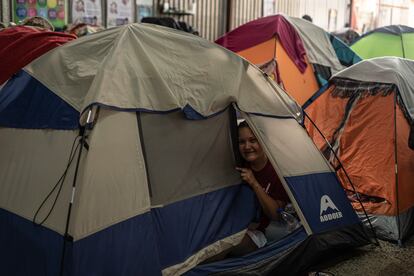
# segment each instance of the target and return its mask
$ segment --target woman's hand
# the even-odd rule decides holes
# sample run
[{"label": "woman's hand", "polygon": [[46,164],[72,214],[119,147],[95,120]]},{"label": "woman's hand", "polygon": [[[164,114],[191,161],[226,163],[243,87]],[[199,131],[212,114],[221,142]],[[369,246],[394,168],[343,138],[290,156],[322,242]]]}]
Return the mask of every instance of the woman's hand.
[{"label": "woman's hand", "polygon": [[276,220],[280,219],[278,212],[277,214],[277,209],[285,205],[281,201],[273,199],[262,187],[258,182],[255,177],[251,169],[245,168],[235,167],[240,173],[242,180],[248,183],[251,187],[255,193],[265,214],[272,220]]},{"label": "woman's hand", "polygon": [[242,180],[248,183],[253,189],[255,188],[259,188],[260,186],[255,177],[251,169],[248,168],[244,168],[236,167],[236,171],[237,169],[240,173]]}]

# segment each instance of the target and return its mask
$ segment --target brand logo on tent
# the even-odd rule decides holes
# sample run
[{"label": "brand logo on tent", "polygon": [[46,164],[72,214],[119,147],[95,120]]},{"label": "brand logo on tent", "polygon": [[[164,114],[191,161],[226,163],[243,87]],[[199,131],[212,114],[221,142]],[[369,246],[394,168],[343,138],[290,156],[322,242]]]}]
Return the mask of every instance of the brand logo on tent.
[{"label": "brand logo on tent", "polygon": [[328,195],[324,195],[321,197],[320,210],[320,220],[321,222],[325,222],[333,220],[342,218],[342,214],[333,202]]}]

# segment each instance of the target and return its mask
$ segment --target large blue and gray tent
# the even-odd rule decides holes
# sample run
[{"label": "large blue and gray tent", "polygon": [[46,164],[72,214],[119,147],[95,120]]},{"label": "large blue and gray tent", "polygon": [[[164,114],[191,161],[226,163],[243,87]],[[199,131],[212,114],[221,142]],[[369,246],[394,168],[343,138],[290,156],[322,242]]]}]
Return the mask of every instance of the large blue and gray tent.
[{"label": "large blue and gray tent", "polygon": [[[301,108],[257,68],[230,51],[196,36],[158,26],[132,24],[108,30],[78,39],[51,51],[31,63],[6,83],[0,92],[0,142],[2,149],[0,159],[0,275],[161,275],[260,272],[264,274],[287,271],[291,274],[305,270],[322,255],[340,249],[366,244],[368,239],[333,171],[301,126]],[[235,108],[248,121],[266,151],[295,207],[303,226],[285,238],[245,257],[203,265],[199,263],[241,241],[249,224],[257,214],[255,195],[235,171]]]}]

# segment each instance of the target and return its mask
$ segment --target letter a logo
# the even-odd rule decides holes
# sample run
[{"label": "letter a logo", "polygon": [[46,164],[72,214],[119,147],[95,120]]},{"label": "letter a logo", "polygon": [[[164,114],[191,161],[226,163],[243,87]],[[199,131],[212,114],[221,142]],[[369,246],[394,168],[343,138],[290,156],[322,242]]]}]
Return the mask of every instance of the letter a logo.
[{"label": "letter a logo", "polygon": [[333,202],[328,195],[324,195],[321,197],[320,210],[320,216],[322,216],[322,213],[327,211],[328,207],[332,209],[332,211],[337,211],[339,212],[338,208],[336,206]]}]

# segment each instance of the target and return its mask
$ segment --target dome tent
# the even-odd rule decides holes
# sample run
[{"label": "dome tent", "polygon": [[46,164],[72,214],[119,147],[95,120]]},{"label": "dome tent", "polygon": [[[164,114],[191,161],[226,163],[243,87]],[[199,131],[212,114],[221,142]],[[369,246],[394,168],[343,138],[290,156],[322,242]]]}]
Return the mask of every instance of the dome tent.
[{"label": "dome tent", "polygon": [[378,28],[367,33],[358,38],[351,46],[352,50],[354,51],[364,59],[379,57],[391,56],[414,59],[414,28],[402,25],[390,25],[388,26]]},{"label": "dome tent", "polygon": [[[384,239],[402,242],[412,233],[413,223],[414,192],[411,186],[414,175],[414,152],[410,147],[414,124],[414,85],[412,78],[414,71],[414,64],[411,60],[392,57],[384,57],[365,60],[339,73],[332,78],[329,85],[323,90],[306,106],[305,110],[334,148],[355,187],[357,192],[363,200],[363,204],[379,237]],[[327,146],[325,141],[317,132],[314,126],[307,122],[308,132],[320,149],[325,150]],[[347,189],[351,188],[346,176],[341,171],[339,175],[342,183]],[[357,211],[362,212],[360,204],[354,202],[354,206]],[[355,198],[356,194],[350,191],[349,198]],[[327,153],[327,157],[332,158],[331,153]]]},{"label": "dome tent", "polygon": [[302,106],[320,87],[326,83],[330,76],[361,60],[352,50],[337,38],[329,34],[321,28],[306,20],[279,14],[254,20],[238,27],[217,39],[216,43],[240,55],[258,66],[265,72],[270,75]]},{"label": "dome tent", "polygon": [[[300,108],[278,87],[256,68],[236,55],[199,37],[161,27],[142,24],[131,24],[77,39],[44,55],[24,68],[3,87],[0,114],[2,153],[0,160],[1,181],[0,194],[0,274],[56,275],[62,270],[64,275],[121,274],[148,275],[193,273],[198,274],[219,270],[227,273],[252,269],[252,265],[266,264],[262,271],[303,270],[322,253],[334,248],[358,246],[368,242],[362,227],[330,167],[298,122],[301,118]],[[196,265],[204,260],[239,242],[256,212],[254,194],[240,179],[235,167],[233,127],[235,123],[233,107],[238,109],[250,124],[280,176],[284,186],[297,210],[303,226],[291,235],[245,259],[232,259],[226,264]],[[67,179],[59,187],[54,184],[63,174]],[[293,261],[297,263],[293,269],[289,264]],[[303,251],[309,256],[305,261]]]},{"label": "dome tent", "polygon": [[3,29],[0,33],[0,59],[2,62],[2,66],[0,66],[0,87],[14,74],[26,65],[38,57],[50,50],[66,43],[72,40],[76,39],[76,37],[72,35],[49,31],[28,26],[16,26]]}]

